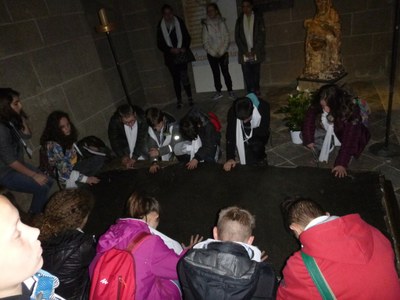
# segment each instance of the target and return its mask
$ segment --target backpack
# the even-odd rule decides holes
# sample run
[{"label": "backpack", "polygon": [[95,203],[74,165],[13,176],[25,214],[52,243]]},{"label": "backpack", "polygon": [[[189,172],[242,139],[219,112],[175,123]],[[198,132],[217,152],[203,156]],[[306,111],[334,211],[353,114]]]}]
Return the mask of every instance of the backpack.
[{"label": "backpack", "polygon": [[208,114],[207,114],[211,123],[212,123],[217,133],[221,132],[222,126],[220,121],[216,114],[212,112],[208,112]]},{"label": "backpack", "polygon": [[371,112],[370,108],[368,104],[365,100],[357,98],[353,100],[355,104],[359,107],[360,110],[361,122],[364,126],[368,127],[368,119]]},{"label": "backpack", "polygon": [[145,232],[141,232],[131,241],[125,250],[116,249],[114,248],[107,251],[100,257],[95,266],[91,282],[90,294],[89,299],[92,300],[107,300],[111,299],[122,300],[128,299],[131,300],[135,299],[136,285],[135,263],[133,255],[134,251],[152,234]]},{"label": "backpack", "polygon": [[101,139],[95,136],[86,136],[77,142],[76,144],[82,157],[80,158],[88,158],[95,155],[102,156],[110,158],[112,157],[112,152]]}]

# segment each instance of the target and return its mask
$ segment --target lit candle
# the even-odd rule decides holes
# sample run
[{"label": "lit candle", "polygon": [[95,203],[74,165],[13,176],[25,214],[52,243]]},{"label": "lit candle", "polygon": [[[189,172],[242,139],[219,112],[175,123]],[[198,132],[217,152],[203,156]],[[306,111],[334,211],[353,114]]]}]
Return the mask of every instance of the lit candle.
[{"label": "lit candle", "polygon": [[101,9],[100,9],[98,13],[101,24],[101,25],[106,26],[109,24],[108,19],[106,14],[106,10],[103,8]]}]

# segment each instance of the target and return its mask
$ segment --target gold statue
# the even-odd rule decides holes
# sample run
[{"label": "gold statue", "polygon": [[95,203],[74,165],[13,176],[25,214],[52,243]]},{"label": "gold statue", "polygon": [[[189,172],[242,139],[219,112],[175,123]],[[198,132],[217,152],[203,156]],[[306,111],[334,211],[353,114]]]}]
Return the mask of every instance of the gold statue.
[{"label": "gold statue", "polygon": [[307,32],[305,44],[305,67],[301,77],[309,79],[330,80],[336,79],[344,73],[344,69],[342,65],[340,50],[341,44],[341,26],[338,13],[332,6],[332,0],[316,0],[317,12],[315,16],[311,19],[305,19],[304,26]]}]

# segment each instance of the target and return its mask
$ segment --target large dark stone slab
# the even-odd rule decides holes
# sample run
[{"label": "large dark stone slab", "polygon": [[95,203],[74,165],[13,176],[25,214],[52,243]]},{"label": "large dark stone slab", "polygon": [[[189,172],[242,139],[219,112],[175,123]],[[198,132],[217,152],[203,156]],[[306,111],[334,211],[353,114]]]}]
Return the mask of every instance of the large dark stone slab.
[{"label": "large dark stone slab", "polygon": [[86,230],[88,233],[101,234],[122,214],[125,201],[134,190],[141,190],[158,199],[162,207],[160,230],[179,241],[188,241],[191,234],[199,233],[208,238],[215,223],[218,211],[225,206],[238,205],[248,209],[256,216],[255,245],[269,253],[269,258],[279,272],[287,257],[298,248],[298,243],[284,228],[279,206],[286,197],[298,195],[308,196],[319,202],[330,213],[339,216],[352,213],[359,213],[362,218],[388,235],[384,219],[384,211],[381,203],[382,195],[379,174],[371,172],[355,173],[343,179],[332,177],[330,170],[303,167],[291,168],[268,167],[262,168],[238,166],[233,172],[227,173],[223,171],[221,165],[208,165],[204,164],[194,171],[189,171],[179,165],[167,167],[158,174],[150,175],[146,169],[127,171],[114,171],[103,175],[101,184],[91,187],[98,201],[90,217]]}]

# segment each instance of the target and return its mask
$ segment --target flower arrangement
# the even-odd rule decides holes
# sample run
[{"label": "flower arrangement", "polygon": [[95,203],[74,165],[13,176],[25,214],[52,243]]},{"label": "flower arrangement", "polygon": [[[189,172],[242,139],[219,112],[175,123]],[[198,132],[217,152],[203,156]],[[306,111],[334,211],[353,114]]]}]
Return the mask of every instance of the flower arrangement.
[{"label": "flower arrangement", "polygon": [[276,113],[283,113],[285,116],[283,120],[288,128],[292,131],[300,131],[304,121],[305,115],[310,105],[314,93],[308,90],[298,91],[298,92],[294,94],[289,94],[287,104],[281,107]]}]

